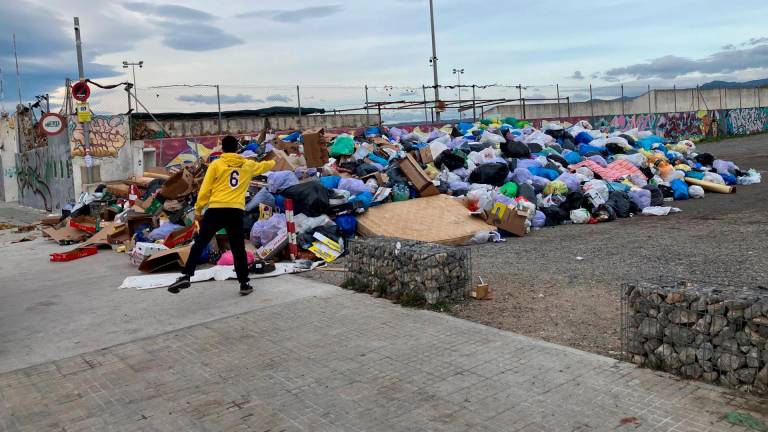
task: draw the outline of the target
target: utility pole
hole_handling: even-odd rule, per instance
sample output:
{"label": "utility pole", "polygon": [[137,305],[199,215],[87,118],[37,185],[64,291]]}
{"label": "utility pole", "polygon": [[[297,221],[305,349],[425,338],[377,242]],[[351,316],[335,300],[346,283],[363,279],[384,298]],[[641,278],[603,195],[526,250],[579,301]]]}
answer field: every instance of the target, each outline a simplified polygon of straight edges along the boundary
{"label": "utility pole", "polygon": [[[366,83],[365,88],[365,96],[366,112],[366,116],[369,116],[370,114],[368,105],[369,103],[368,87]],[[368,118],[366,118],[366,123],[368,122]]]}
{"label": "utility pole", "polygon": [[[143,61],[134,62],[122,61],[122,68],[127,69],[130,65],[132,68],[133,81],[134,97],[135,102],[138,100],[137,93],[137,87],[135,71],[135,67],[138,66],[141,68],[143,67]],[[138,104],[134,106],[136,112],[138,112]]]}
{"label": "utility pole", "polygon": [[464,72],[464,68],[458,69],[454,68],[453,70],[453,74],[457,75],[457,80],[458,80],[457,84],[458,92],[458,109],[457,109],[459,120],[463,119],[462,118],[461,109],[461,76]]}
{"label": "utility pole", "polygon": [[18,95],[19,103],[16,110],[16,118],[17,140],[17,154],[21,153],[22,146],[21,119],[22,96],[21,95],[21,83],[18,60],[17,52],[16,47],[16,43],[15,32],[13,35],[13,45],[15,61]]}
{"label": "utility pole", "polygon": [[[78,74],[80,82],[85,80],[82,52],[82,45],[80,31],[79,17],[74,17],[74,26],[76,42],[76,48],[78,67]],[[83,134],[83,141],[86,153],[86,156],[90,156],[90,122],[82,122]],[[92,163],[86,162],[86,183],[91,185],[93,178],[93,170]]]}
{"label": "utility pole", "polygon": [[[438,74],[437,63],[438,59],[436,53],[435,23],[434,18],[434,13],[433,0],[429,0],[430,14],[431,30],[432,52],[432,57],[430,61],[433,69],[434,92],[435,104],[439,99],[439,93]],[[440,120],[440,113],[438,110],[436,113],[436,121],[439,122]]]}
{"label": "utility pole", "polygon": [[220,136],[223,134],[222,121],[222,115],[220,97],[220,86],[221,85],[217,84],[215,85],[216,89],[217,100],[218,114],[218,133]]}

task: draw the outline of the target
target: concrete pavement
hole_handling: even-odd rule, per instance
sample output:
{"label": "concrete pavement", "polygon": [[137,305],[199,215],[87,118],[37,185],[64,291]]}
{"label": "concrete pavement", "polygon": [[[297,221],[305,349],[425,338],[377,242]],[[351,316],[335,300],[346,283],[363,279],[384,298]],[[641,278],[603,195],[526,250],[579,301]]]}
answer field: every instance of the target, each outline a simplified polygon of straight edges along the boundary
{"label": "concrete pavement", "polygon": [[235,281],[201,283],[175,297],[164,290],[137,291],[116,289],[125,276],[138,274],[126,256],[108,251],[70,263],[49,263],[46,254],[63,248],[40,240],[0,246],[0,432],[11,431],[375,431],[748,431],[725,423],[722,416],[729,411],[748,412],[765,422],[767,401],[717,387],[679,379],[600,356],[552,344],[432,312],[402,308],[390,302],[301,278],[288,276],[255,282],[256,290],[250,297],[239,298]]}

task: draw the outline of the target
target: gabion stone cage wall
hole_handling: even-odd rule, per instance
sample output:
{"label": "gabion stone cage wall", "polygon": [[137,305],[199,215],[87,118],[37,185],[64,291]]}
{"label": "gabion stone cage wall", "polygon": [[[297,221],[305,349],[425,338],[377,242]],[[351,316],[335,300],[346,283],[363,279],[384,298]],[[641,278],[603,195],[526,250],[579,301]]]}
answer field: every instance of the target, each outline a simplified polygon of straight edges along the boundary
{"label": "gabion stone cage wall", "polygon": [[752,289],[720,288],[688,283],[661,285],[643,283],[622,286],[622,348],[627,359],[639,365],[672,373],[687,378],[700,380],[768,395],[768,289],[760,287]]}
{"label": "gabion stone cage wall", "polygon": [[384,297],[396,300],[417,298],[428,304],[463,301],[469,295],[471,280],[471,252],[468,248],[454,247],[422,242],[389,238],[369,238],[350,241],[347,279],[363,285],[361,291],[374,292]]}

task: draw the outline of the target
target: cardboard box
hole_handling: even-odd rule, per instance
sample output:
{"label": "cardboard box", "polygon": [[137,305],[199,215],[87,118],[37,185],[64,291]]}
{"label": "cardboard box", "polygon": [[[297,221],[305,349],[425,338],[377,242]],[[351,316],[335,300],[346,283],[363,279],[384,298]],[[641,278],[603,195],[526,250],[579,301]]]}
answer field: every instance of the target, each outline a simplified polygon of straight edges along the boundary
{"label": "cardboard box", "polygon": [[296,170],[296,166],[292,163],[288,156],[284,151],[278,149],[274,149],[266,155],[265,160],[272,160],[276,162],[276,164],[272,171],[290,171],[294,172]]}
{"label": "cardboard box", "polygon": [[107,238],[108,243],[113,244],[125,244],[123,243],[131,238],[128,234],[128,229],[126,224],[121,224],[116,226],[112,230],[112,232],[108,233]]}
{"label": "cardboard box", "polygon": [[272,142],[273,147],[283,151],[287,154],[300,154],[300,144],[296,142],[292,142],[284,141],[280,139],[277,139]]}
{"label": "cardboard box", "polygon": [[269,259],[279,254],[282,250],[286,248],[288,244],[288,236],[287,231],[282,231],[271,241],[267,244],[257,249],[258,256],[262,259]]}
{"label": "cardboard box", "polygon": [[528,212],[497,204],[490,213],[484,212],[485,219],[488,224],[496,227],[500,230],[508,232],[516,236],[521,237],[525,236],[527,233],[526,221],[528,217]]}
{"label": "cardboard box", "polygon": [[329,158],[327,142],[325,138],[324,129],[320,128],[306,131],[302,135],[304,146],[304,155],[307,163],[307,167],[321,167],[328,162]]}
{"label": "cardboard box", "polygon": [[176,199],[191,194],[194,188],[194,176],[185,168],[174,174],[163,184],[158,193],[162,196],[168,199]]}
{"label": "cardboard box", "polygon": [[431,150],[429,146],[428,146],[418,149],[419,158],[420,162],[424,165],[431,163],[434,161],[433,156]]}
{"label": "cardboard box", "polygon": [[96,218],[91,216],[77,216],[69,220],[69,226],[78,230],[93,234],[99,229]]}
{"label": "cardboard box", "polygon": [[146,273],[154,272],[169,266],[177,265],[181,267],[185,266],[191,251],[191,245],[167,250],[154,253],[150,257],[145,259],[139,266],[139,270]]}
{"label": "cardboard box", "polygon": [[404,174],[417,190],[420,197],[424,197],[438,195],[439,192],[430,179],[411,154],[406,154],[406,157],[400,161],[400,168]]}
{"label": "cardboard box", "polygon": [[152,228],[157,228],[157,218],[152,215],[141,213],[129,213],[126,218],[127,233],[129,238],[132,238],[138,229],[139,226],[144,225],[148,225]]}
{"label": "cardboard box", "polygon": [[129,197],[130,186],[127,184],[121,182],[119,183],[113,183],[107,184],[107,191],[116,197],[125,198]]}
{"label": "cardboard box", "polygon": [[59,224],[62,218],[61,215],[51,214],[42,219],[40,222],[41,225],[52,226]]}
{"label": "cardboard box", "polygon": [[81,242],[88,238],[90,234],[67,225],[58,229],[51,227],[43,229],[44,234],[61,245],[72,244]]}

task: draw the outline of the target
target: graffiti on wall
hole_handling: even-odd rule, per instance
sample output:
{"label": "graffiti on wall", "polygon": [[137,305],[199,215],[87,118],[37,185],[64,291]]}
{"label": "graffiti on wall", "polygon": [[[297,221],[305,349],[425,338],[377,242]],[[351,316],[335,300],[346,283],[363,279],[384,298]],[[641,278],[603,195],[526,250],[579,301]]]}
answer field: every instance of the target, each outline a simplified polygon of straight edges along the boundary
{"label": "graffiti on wall", "polygon": [[[90,143],[92,156],[97,157],[117,157],[119,151],[126,143],[128,139],[128,117],[123,115],[107,116],[100,115],[94,116],[90,126]],[[82,124],[76,121],[69,121],[69,133],[71,141],[71,148],[72,156],[85,156],[85,148],[84,144]]]}
{"label": "graffiti on wall", "polygon": [[198,159],[198,157],[206,158],[218,144],[218,136],[209,136],[207,137],[173,138],[161,139],[144,140],[144,148],[156,148],[156,163],[161,166],[169,166],[181,165],[187,163],[192,163]]}
{"label": "graffiti on wall", "polygon": [[768,130],[768,108],[745,108],[739,109],[728,110],[726,114],[726,121],[727,131],[729,134],[742,135],[751,134]]}
{"label": "graffiti on wall", "polygon": [[74,199],[74,185],[72,171],[72,162],[69,156],[69,140],[67,134],[61,134],[48,137],[46,146],[29,150],[16,155],[15,166],[12,173],[17,183],[19,192],[19,203],[26,206],[42,209],[50,212],[59,210],[68,202]]}
{"label": "graffiti on wall", "polygon": [[710,137],[717,136],[718,132],[719,114],[717,111],[694,111],[692,112],[686,112],[658,114],[656,122],[656,134],[672,140],[684,140],[682,139],[697,140],[706,137]]}

